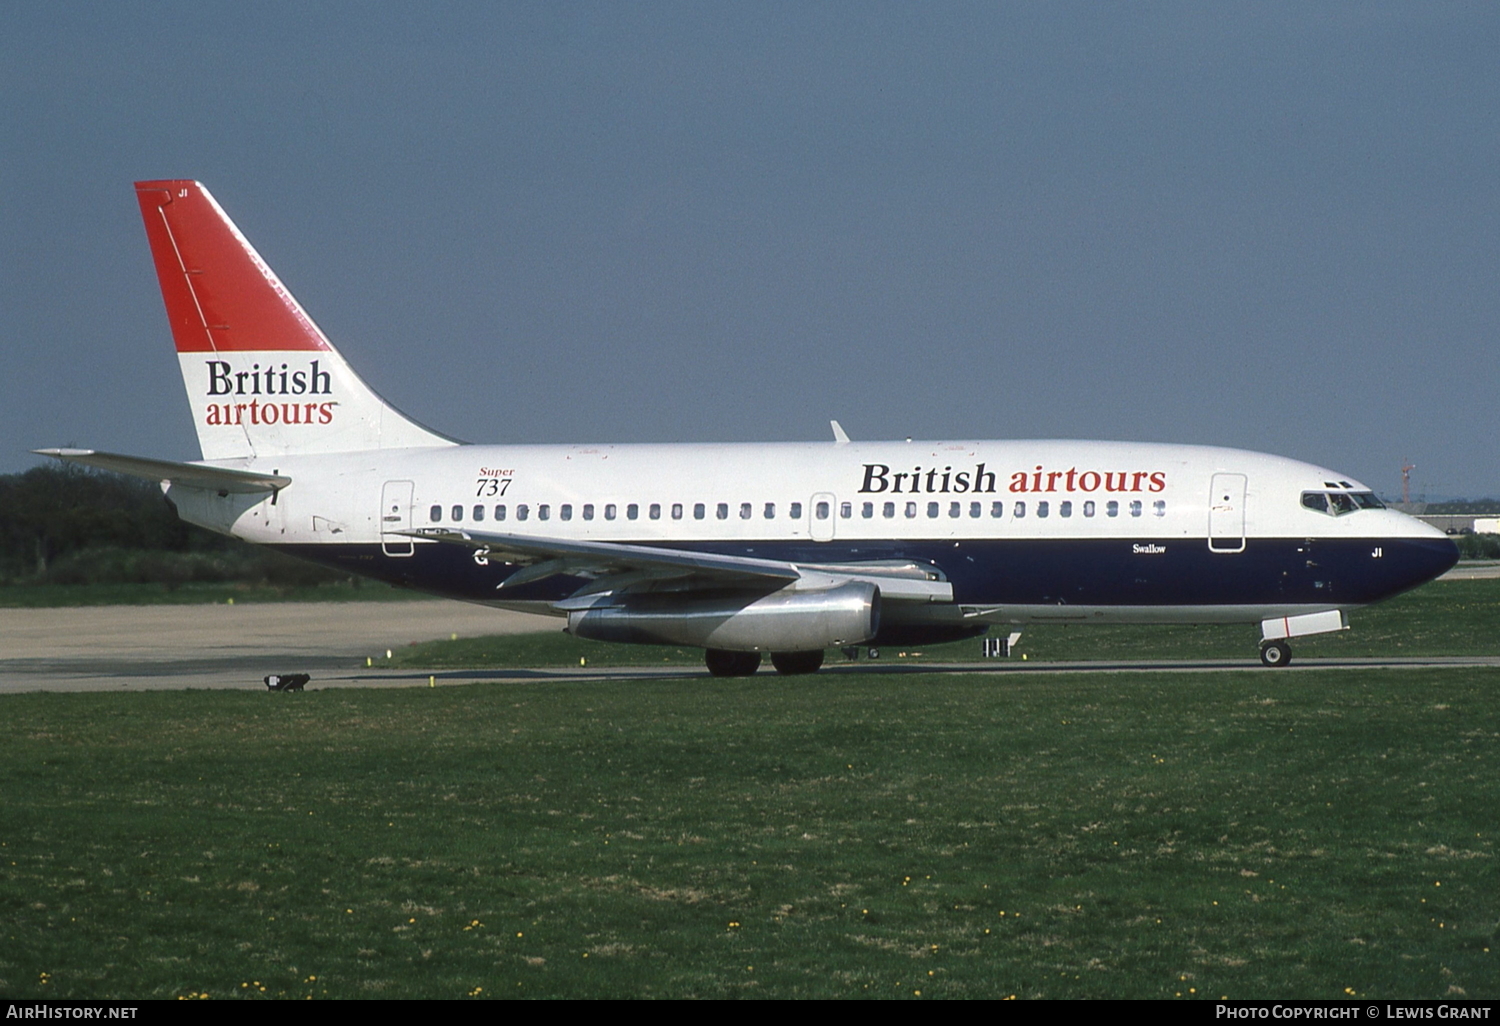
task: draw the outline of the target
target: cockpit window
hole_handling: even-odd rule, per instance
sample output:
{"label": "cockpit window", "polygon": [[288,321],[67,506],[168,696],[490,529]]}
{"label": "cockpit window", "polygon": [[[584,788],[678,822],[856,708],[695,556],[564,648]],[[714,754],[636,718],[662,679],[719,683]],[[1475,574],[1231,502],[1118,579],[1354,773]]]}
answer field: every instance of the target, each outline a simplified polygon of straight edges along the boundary
{"label": "cockpit window", "polygon": [[1330,492],[1308,491],[1301,494],[1301,505],[1308,509],[1333,516],[1340,516],[1363,509],[1383,509],[1385,505],[1371,492],[1356,492],[1334,491]]}

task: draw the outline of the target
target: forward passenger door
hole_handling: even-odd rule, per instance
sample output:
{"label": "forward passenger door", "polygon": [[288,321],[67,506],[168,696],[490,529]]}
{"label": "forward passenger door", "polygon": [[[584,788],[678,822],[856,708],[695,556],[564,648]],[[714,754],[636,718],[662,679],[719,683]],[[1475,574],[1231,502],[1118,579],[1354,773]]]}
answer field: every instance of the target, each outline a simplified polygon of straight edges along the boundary
{"label": "forward passenger door", "polygon": [[1239,553],[1245,550],[1245,504],[1247,488],[1247,476],[1242,474],[1220,473],[1213,475],[1209,499],[1208,542],[1210,551],[1220,553]]}

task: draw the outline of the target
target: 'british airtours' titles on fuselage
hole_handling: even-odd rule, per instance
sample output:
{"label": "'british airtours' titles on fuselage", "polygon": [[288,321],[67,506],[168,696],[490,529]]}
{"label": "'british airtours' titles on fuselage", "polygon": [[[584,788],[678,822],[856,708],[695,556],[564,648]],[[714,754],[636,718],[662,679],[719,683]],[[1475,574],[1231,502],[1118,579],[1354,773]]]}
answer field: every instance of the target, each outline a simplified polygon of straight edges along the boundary
{"label": "'british airtours' titles on fuselage", "polygon": [[[1011,472],[1007,489],[1011,493],[1090,493],[1163,492],[1166,487],[1166,472],[1145,470],[1115,471],[1080,470],[1075,467],[1051,471],[1037,464],[1032,470]],[[865,473],[859,494],[996,493],[998,484],[997,474],[981,462],[971,470],[955,470],[951,465],[939,469],[916,466],[910,471],[894,471],[886,464],[868,463],[863,465]]]}

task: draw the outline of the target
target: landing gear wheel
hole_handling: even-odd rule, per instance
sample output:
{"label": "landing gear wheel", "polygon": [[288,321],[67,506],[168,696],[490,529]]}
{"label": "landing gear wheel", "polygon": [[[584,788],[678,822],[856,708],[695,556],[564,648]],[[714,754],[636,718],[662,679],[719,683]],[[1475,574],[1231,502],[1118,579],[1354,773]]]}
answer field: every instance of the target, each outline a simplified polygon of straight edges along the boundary
{"label": "landing gear wheel", "polygon": [[738,652],[709,649],[705,651],[705,664],[712,677],[751,677],[759,668],[761,661],[761,654],[756,652]]}
{"label": "landing gear wheel", "polygon": [[781,675],[799,675],[815,673],[822,665],[824,660],[824,650],[787,653],[773,653],[771,658],[774,667]]}
{"label": "landing gear wheel", "polygon": [[1260,648],[1260,659],[1264,666],[1276,668],[1288,666],[1291,660],[1291,651],[1289,646],[1285,641],[1275,640],[1273,641],[1264,641]]}

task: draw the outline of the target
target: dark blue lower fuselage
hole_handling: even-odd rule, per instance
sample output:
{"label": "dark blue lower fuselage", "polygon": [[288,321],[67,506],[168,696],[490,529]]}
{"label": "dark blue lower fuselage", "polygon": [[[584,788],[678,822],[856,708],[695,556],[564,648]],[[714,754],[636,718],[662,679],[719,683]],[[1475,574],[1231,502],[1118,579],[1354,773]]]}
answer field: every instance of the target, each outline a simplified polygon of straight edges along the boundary
{"label": "dark blue lower fuselage", "polygon": [[[1242,552],[1212,552],[1204,538],[1049,540],[704,543],[656,545],[809,564],[833,564],[901,560],[933,565],[952,582],[955,604],[969,606],[1215,607],[1311,606],[1349,608],[1379,601],[1432,579],[1457,562],[1458,550],[1450,539],[1437,537],[1386,539],[1247,539]],[[376,544],[298,544],[276,546],[280,551],[349,572],[456,599],[485,602],[546,603],[563,599],[585,583],[577,577],[557,576],[497,592],[497,588],[516,568],[497,562],[481,565],[469,550],[446,544],[416,544],[409,556],[388,555]]]}

